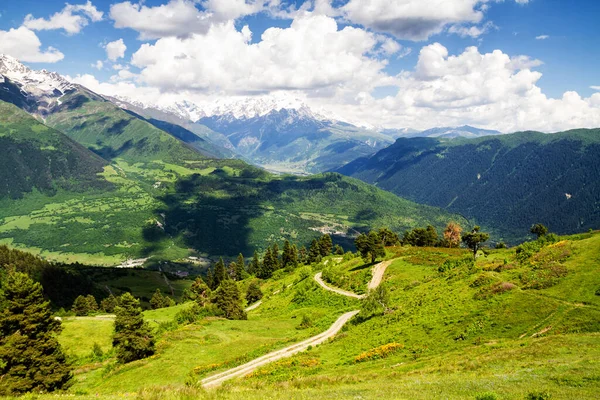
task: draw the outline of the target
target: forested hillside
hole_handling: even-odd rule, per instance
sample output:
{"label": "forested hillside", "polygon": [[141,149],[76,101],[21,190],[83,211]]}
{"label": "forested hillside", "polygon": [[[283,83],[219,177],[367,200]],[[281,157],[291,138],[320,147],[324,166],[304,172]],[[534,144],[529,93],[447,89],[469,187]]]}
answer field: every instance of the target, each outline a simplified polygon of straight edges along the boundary
{"label": "forested hillside", "polygon": [[[194,255],[236,255],[241,251],[248,256],[256,248],[265,248],[275,240],[291,239],[305,246],[323,232],[331,232],[337,242],[351,249],[352,239],[359,231],[388,226],[399,231],[430,223],[440,227],[450,220],[462,219],[434,208],[415,204],[358,181],[335,174],[302,178],[274,175],[239,160],[222,160],[210,158],[137,116],[126,112],[82,89],[65,94],[55,108],[46,112],[45,121],[61,132],[42,124],[13,106],[1,102],[3,109],[10,110],[0,122],[0,129],[14,137],[32,138],[20,151],[11,152],[10,146],[0,148],[7,166],[0,175],[5,181],[5,192],[0,193],[0,242],[35,251],[53,259],[97,265],[117,265],[129,258],[144,259],[152,256],[175,261]],[[37,153],[24,153],[22,149],[35,144]],[[33,174],[28,168],[33,167],[45,173]],[[54,158],[45,157],[45,153],[62,155]],[[28,160],[13,161],[26,155]],[[15,173],[13,163],[21,168]]]}
{"label": "forested hillside", "polygon": [[400,139],[393,145],[370,157],[357,160],[340,169],[341,173],[355,177],[414,201],[439,207],[461,214],[495,230],[501,238],[518,241],[532,224],[542,222],[558,233],[576,232],[599,227],[600,220],[600,129],[590,130],[576,130],[552,134],[525,132],[484,138],[444,140],[433,138]]}
{"label": "forested hillside", "polygon": [[40,123],[25,112],[10,104],[0,101],[0,147],[2,155],[0,159],[0,197],[19,198],[25,194],[35,190],[46,193],[53,193],[60,189],[80,191],[93,187],[109,189],[111,185],[97,176],[108,163],[61,133]]}

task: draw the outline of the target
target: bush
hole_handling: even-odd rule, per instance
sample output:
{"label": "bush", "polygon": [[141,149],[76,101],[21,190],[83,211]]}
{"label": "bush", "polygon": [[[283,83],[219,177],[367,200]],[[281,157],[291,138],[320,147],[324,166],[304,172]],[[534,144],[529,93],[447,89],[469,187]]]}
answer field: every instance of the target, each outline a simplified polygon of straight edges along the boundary
{"label": "bush", "polygon": [[528,400],[548,400],[552,398],[551,394],[547,391],[541,391],[539,392],[530,392],[526,395],[525,399]]}
{"label": "bush", "polygon": [[385,358],[404,348],[404,344],[394,343],[390,343],[374,348],[355,357],[355,363]]}
{"label": "bush", "polygon": [[298,271],[299,281],[301,281],[310,277],[311,277],[312,273],[313,272],[311,267],[309,266],[302,266]]}
{"label": "bush", "polygon": [[496,393],[492,392],[483,392],[485,393],[480,393],[475,396],[475,400],[497,400],[500,398],[499,397]]}
{"label": "bush", "polygon": [[297,329],[301,330],[302,329],[306,329],[314,326],[312,319],[308,316],[309,315],[304,314],[301,322]]}

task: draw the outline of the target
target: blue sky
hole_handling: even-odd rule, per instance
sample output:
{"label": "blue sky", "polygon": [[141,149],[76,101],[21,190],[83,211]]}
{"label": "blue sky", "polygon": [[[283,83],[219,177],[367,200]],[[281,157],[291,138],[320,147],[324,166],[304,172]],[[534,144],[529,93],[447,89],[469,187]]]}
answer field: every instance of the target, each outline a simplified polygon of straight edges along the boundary
{"label": "blue sky", "polygon": [[[527,56],[529,61],[523,69],[541,73],[541,78],[532,77],[530,82],[548,98],[560,99],[566,91],[575,91],[593,107],[596,103],[594,86],[600,86],[600,51],[596,48],[600,40],[600,2],[595,0],[562,1],[558,0],[447,0],[457,6],[446,11],[447,19],[435,14],[445,14],[435,8],[436,0],[368,0],[318,1],[329,7],[327,11],[317,10],[317,5],[291,0],[275,6],[272,0],[219,0],[223,9],[212,9],[210,4],[189,0],[146,0],[141,7],[134,0],[129,20],[121,13],[111,13],[111,6],[125,2],[118,0],[93,0],[88,4],[104,15],[96,20],[80,10],[71,14],[81,16],[86,22],[73,34],[57,25],[40,29],[28,25],[41,42],[40,52],[53,48],[65,56],[58,62],[27,62],[33,69],[45,68],[72,77],[85,77],[85,82],[104,84],[103,91],[122,90],[126,81],[135,86],[194,98],[201,102],[216,96],[240,95],[231,91],[232,81],[236,84],[239,92],[259,93],[284,92],[312,100],[315,106],[327,109],[328,103],[335,104],[337,114],[352,114],[352,105],[362,100],[367,92],[372,106],[378,100],[402,101],[410,118],[375,118],[374,125],[419,125],[421,112],[426,109],[433,114],[447,103],[446,118],[437,118],[441,122],[470,122],[491,127],[502,127],[497,120],[502,114],[490,112],[490,118],[480,121],[472,115],[474,106],[493,106],[495,95],[487,96],[485,100],[463,98],[459,103],[449,104],[447,98],[425,104],[416,98],[427,89],[438,88],[453,77],[425,76],[417,71],[437,61],[422,56],[423,50],[440,43],[439,51],[446,49],[446,58],[461,55],[469,46],[476,46],[479,55],[489,54],[498,49],[507,57]],[[186,39],[181,27],[173,25],[158,33],[147,27],[135,25],[135,8],[147,8],[149,13],[177,2],[195,7],[199,15],[208,10],[214,14],[204,28],[197,28],[192,34],[208,48],[212,43],[202,39],[213,27],[232,21],[234,28],[230,33],[241,32],[246,25],[253,34],[247,45],[259,44],[263,33],[276,27],[289,30],[294,21],[301,18],[295,10],[304,6],[306,12],[314,16],[319,13],[336,22],[338,31],[351,26],[361,31],[360,39],[377,41],[370,50],[357,55],[365,63],[350,72],[341,65],[341,71],[348,74],[348,80],[336,81],[336,74],[322,81],[313,76],[297,80],[298,71],[290,70],[290,65],[283,65],[280,71],[290,71],[291,77],[282,76],[280,86],[261,85],[251,81],[243,82],[236,74],[232,77],[212,76],[210,82],[196,85],[192,77],[187,82],[156,83],[151,80],[157,74],[156,63],[160,61],[159,49],[168,49],[167,42],[182,44]],[[27,15],[48,21],[52,15],[65,9],[65,0],[0,0],[0,34],[22,26]],[[405,19],[402,8],[397,18],[384,21],[385,15],[363,12],[369,6],[385,8],[393,14],[397,5],[417,15],[414,20]],[[124,56],[114,61],[108,60],[105,45],[120,39],[127,46]],[[419,34],[409,33],[410,25],[429,18],[436,28],[417,27]],[[141,61],[140,53],[131,64],[132,57],[143,45],[156,52]],[[385,45],[385,40],[396,43],[401,49],[392,53],[376,52]],[[456,108],[468,103],[463,116],[450,117],[449,109]],[[117,78],[114,64],[123,65],[129,72]],[[407,100],[399,98],[398,94],[412,91],[418,94]],[[516,69],[503,85],[509,86],[516,81]],[[252,11],[242,10],[243,4],[255,4],[262,3]],[[66,0],[73,6],[86,5],[86,0]],[[526,123],[516,121],[506,127],[527,128]],[[535,104],[535,110],[544,113],[550,105]],[[319,59],[306,61],[306,65],[319,68]],[[470,28],[478,30],[474,35],[456,33]],[[534,97],[531,91],[523,86],[510,96],[529,90],[528,96]],[[370,65],[372,60],[381,63],[379,72]],[[229,65],[221,63],[217,67],[227,73]],[[494,73],[482,71],[489,83]],[[411,77],[399,78],[403,71],[411,73]],[[321,68],[329,71],[333,65],[324,63]],[[13,55],[19,58],[31,59],[36,56]],[[109,88],[111,84],[121,83],[121,88]],[[435,78],[440,84],[426,86]],[[104,68],[92,67],[101,60]],[[271,61],[265,68],[277,68]],[[188,71],[181,70],[179,76],[187,76]],[[355,58],[348,58],[348,63],[358,62]],[[366,108],[359,114],[370,115]],[[334,50],[347,53],[336,45]],[[456,89],[448,85],[448,93]],[[222,78],[223,82],[212,84]]]}

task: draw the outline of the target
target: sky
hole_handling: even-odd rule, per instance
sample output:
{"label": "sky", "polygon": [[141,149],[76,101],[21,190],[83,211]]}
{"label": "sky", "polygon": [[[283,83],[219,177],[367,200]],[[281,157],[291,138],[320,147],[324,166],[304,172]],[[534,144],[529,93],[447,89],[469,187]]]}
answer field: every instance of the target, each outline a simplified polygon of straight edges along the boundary
{"label": "sky", "polygon": [[358,124],[374,127],[426,129],[437,126],[472,125],[509,132],[524,130],[557,131],[574,128],[600,127],[600,27],[600,0],[145,0],[0,0],[0,52],[16,57],[32,68],[53,70],[101,94],[118,95],[164,107],[184,101],[206,108],[246,99],[294,99],[323,114]]}

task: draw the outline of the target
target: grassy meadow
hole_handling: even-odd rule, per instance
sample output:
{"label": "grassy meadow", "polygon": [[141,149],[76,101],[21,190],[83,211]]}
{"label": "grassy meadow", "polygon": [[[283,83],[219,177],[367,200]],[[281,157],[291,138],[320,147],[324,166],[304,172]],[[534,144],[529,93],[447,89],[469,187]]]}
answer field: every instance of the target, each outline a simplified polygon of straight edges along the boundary
{"label": "grassy meadow", "polygon": [[[594,399],[600,389],[600,326],[600,233],[573,236],[517,253],[515,249],[491,250],[487,256],[480,253],[476,263],[469,262],[470,253],[463,249],[394,247],[387,249],[387,258],[393,261],[386,271],[383,283],[390,293],[389,310],[382,314],[358,316],[351,320],[333,340],[290,358],[267,365],[242,378],[226,382],[220,389],[205,391],[196,384],[202,377],[243,363],[268,352],[322,332],[343,312],[361,307],[360,302],[325,291],[314,283],[312,276],[318,271],[335,266],[339,282],[367,281],[363,261],[357,258],[333,256],[312,267],[302,267],[290,274],[280,272],[272,279],[262,282],[263,304],[249,313],[248,321],[231,321],[210,317],[188,325],[176,325],[173,320],[185,304],[170,308],[145,312],[145,317],[158,332],[158,353],[151,358],[122,366],[116,365],[110,351],[111,320],[104,317],[65,319],[61,342],[77,367],[75,382],[69,393],[79,398],[114,398],[125,396],[141,399],[205,398],[209,399],[322,398],[403,399]],[[92,353],[95,342],[101,347],[104,356],[94,358]],[[308,326],[300,326],[303,319],[309,320]],[[243,291],[249,282],[239,283]]]}

